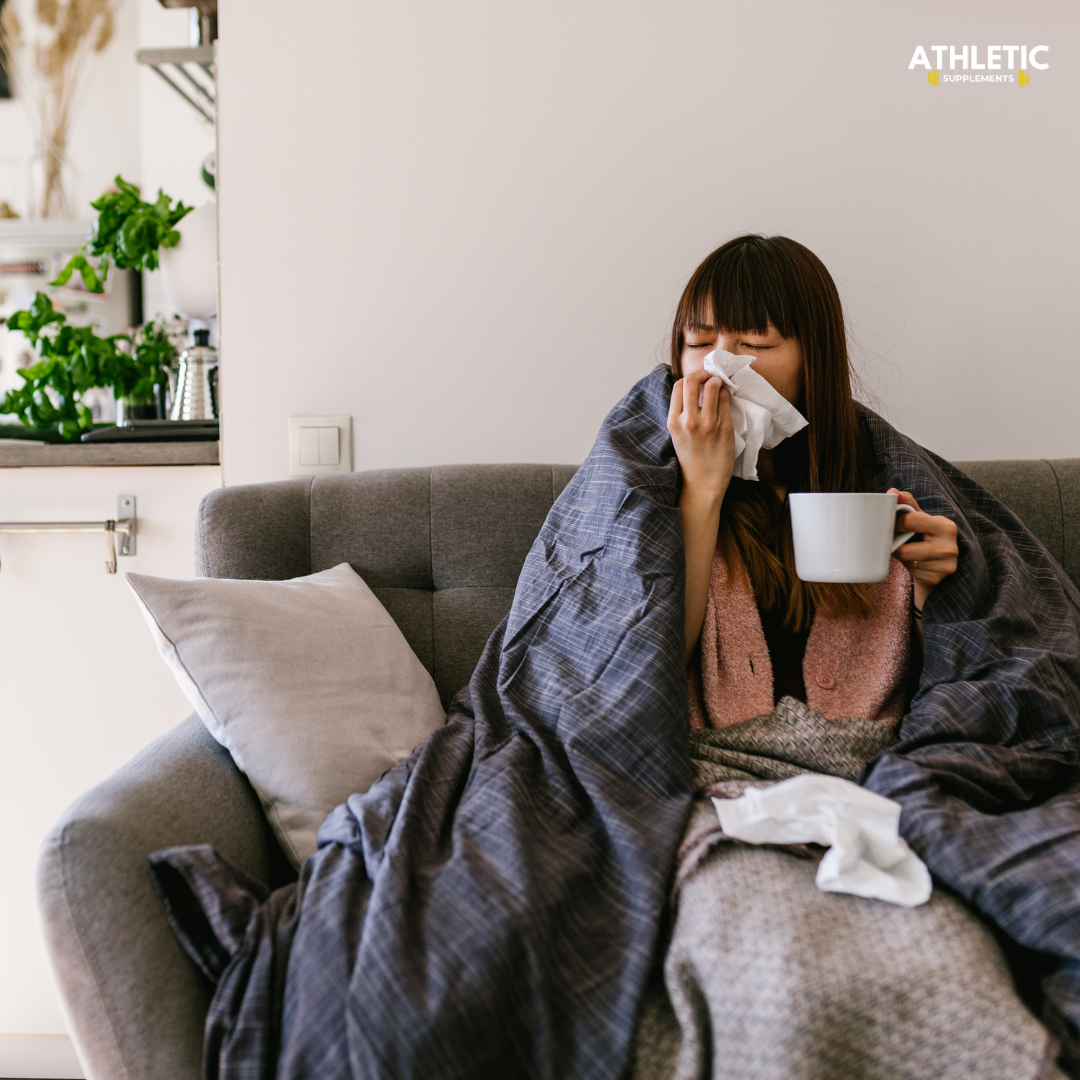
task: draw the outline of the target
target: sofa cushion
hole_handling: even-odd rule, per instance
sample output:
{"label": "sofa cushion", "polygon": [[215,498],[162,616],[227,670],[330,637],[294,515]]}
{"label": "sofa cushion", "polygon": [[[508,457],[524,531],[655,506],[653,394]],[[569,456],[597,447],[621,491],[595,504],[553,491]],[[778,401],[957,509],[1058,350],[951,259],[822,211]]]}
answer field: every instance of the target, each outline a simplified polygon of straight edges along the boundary
{"label": "sofa cushion", "polygon": [[317,574],[283,581],[214,579],[174,580],[129,573],[127,578],[165,660],[210,733],[227,748],[258,794],[283,848],[297,866],[316,849],[316,833],[326,814],[353,793],[365,791],[382,773],[404,757],[445,718],[434,683],[385,608],[351,567],[345,563]]}
{"label": "sofa cushion", "polygon": [[1062,504],[1059,483],[1050,462],[1043,460],[1003,460],[989,461],[956,462],[956,466],[984,487],[1016,514],[1044,545],[1058,562],[1065,566],[1065,540],[1062,518]]}

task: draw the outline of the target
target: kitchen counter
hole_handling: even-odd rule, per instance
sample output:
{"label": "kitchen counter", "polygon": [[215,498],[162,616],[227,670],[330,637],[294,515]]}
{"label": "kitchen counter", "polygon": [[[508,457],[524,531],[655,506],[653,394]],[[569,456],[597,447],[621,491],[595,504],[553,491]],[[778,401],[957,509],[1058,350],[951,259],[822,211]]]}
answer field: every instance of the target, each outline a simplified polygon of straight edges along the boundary
{"label": "kitchen counter", "polygon": [[[196,454],[217,456],[217,442],[0,447],[4,464],[69,465],[62,467],[0,469],[0,518],[6,522],[103,521],[118,517],[118,495],[136,496],[138,521],[136,555],[117,557],[117,574],[106,573],[107,546],[104,534],[0,533],[0,673],[4,674],[0,720],[3,736],[0,793],[0,844],[4,887],[0,892],[0,1076],[80,1076],[51,1057],[20,1058],[22,1068],[15,1067],[5,1035],[31,1043],[66,1030],[50,981],[35,915],[34,888],[37,844],[64,808],[192,711],[190,705],[163,661],[125,582],[126,571],[167,578],[190,578],[194,573],[194,528],[201,499],[221,486],[221,466],[191,461]],[[153,465],[145,460],[152,454],[173,464]]]}
{"label": "kitchen counter", "polygon": [[56,466],[219,465],[219,445],[217,441],[195,442],[167,442],[74,444],[66,445],[50,444],[42,445],[14,440],[0,443],[0,468]]}

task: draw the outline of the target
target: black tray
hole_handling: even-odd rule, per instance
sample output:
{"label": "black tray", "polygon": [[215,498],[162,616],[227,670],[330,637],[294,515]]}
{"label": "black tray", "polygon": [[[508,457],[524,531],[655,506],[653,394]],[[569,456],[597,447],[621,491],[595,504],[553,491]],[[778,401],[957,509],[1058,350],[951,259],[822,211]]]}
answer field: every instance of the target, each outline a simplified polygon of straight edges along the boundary
{"label": "black tray", "polygon": [[135,420],[125,425],[99,428],[83,434],[80,441],[91,443],[114,443],[176,441],[190,442],[195,441],[217,441],[219,437],[219,421],[201,421]]}

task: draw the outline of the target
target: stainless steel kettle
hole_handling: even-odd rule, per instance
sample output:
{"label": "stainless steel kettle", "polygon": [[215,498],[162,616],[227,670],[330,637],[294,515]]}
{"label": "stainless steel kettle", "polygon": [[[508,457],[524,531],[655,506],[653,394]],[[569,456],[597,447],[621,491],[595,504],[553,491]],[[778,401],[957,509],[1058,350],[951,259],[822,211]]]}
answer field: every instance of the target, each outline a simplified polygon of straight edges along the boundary
{"label": "stainless steel kettle", "polygon": [[219,417],[217,386],[218,366],[218,355],[216,350],[209,345],[209,329],[198,329],[194,331],[195,343],[181,354],[179,368],[170,416],[171,420],[200,420],[215,419]]}

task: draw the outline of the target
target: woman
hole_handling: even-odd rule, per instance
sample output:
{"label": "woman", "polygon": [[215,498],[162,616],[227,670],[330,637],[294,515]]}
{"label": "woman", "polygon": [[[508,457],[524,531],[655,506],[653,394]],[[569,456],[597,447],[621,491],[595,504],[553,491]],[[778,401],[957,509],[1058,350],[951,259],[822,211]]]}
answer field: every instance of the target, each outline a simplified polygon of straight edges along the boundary
{"label": "woman", "polygon": [[[672,334],[671,363],[675,378],[668,423],[683,474],[680,501],[686,557],[686,651],[688,662],[699,644],[709,599],[715,553],[745,567],[759,608],[776,684],[775,701],[786,692],[805,701],[800,672],[811,625],[818,611],[830,616],[873,617],[876,591],[863,586],[804,583],[795,576],[787,491],[869,491],[864,445],[852,396],[841,301],[830,274],[815,254],[789,238],[751,235],[736,238],[713,252],[693,274],[679,303]],[[759,483],[733,478],[735,448],[728,389],[703,369],[706,355],[714,349],[755,357],[750,365],[807,418],[810,425],[772,451],[762,450],[758,463]],[[910,492],[898,492],[899,501],[915,508],[902,526],[922,535],[895,553],[910,574],[915,619],[933,588],[957,569],[956,525],[946,517],[922,513]]]}
{"label": "woman", "polygon": [[[815,862],[776,850],[732,846],[719,830],[712,800],[809,770],[858,779],[868,761],[884,760],[897,745],[893,730],[912,705],[908,650],[931,592],[960,568],[957,520],[962,522],[975,567],[962,566],[965,593],[984,564],[950,474],[934,475],[927,455],[852,400],[842,310],[836,287],[819,258],[791,239],[750,235],[732,240],[711,254],[693,274],[680,301],[672,334],[673,385],[667,422],[682,473],[679,501],[686,560],[685,634],[695,805],[678,864],[676,917],[664,967],[664,989],[652,987],[638,1037],[636,1078],[786,1077],[938,1079],[1053,1076],[1054,1044],[1015,994],[999,948],[985,926],[951,894],[939,889],[925,906],[910,911],[876,901],[829,895],[814,887]],[[918,536],[898,549],[887,581],[872,585],[830,585],[800,581],[795,572],[787,494],[791,491],[855,492],[886,489],[915,509],[902,522]],[[734,477],[735,447],[728,389],[703,369],[712,349],[753,356],[752,367],[807,418],[809,425],[757,459],[758,482]],[[955,697],[937,706],[962,730],[966,719],[954,706],[978,675],[942,658],[936,624],[922,693],[950,665]],[[882,476],[897,479],[955,513],[923,513],[911,492],[882,483]],[[679,1062],[673,1075],[662,1068],[671,1055]]]}

